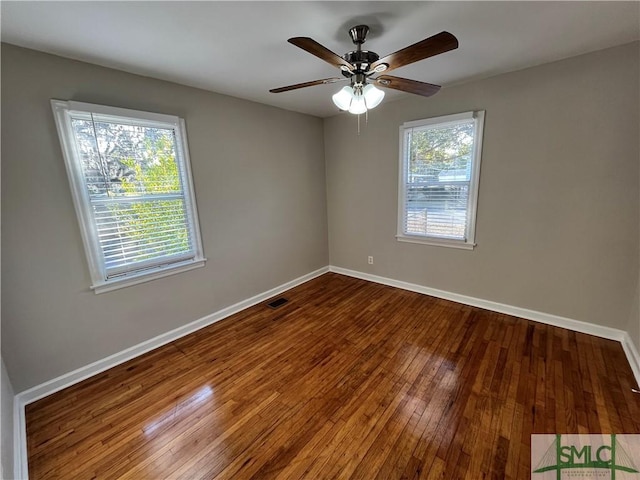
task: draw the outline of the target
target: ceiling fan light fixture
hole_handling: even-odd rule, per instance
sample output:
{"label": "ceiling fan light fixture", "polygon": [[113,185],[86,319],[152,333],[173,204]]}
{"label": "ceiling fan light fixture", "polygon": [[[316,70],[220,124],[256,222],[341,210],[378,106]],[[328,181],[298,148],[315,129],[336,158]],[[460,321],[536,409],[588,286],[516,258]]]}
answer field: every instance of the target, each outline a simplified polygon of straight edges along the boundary
{"label": "ceiling fan light fixture", "polygon": [[385,95],[384,91],[377,88],[372,84],[368,84],[363,88],[362,94],[366,102],[366,106],[368,109],[372,109],[379,105],[383,99]]}
{"label": "ceiling fan light fixture", "polygon": [[331,97],[335,105],[341,110],[345,111],[350,109],[351,104],[354,97],[353,89],[349,86],[346,86]]}
{"label": "ceiling fan light fixture", "polygon": [[377,88],[372,84],[366,84],[363,89],[359,84],[356,87],[346,86],[332,96],[333,103],[341,110],[354,114],[361,114],[367,112],[367,110],[372,109],[379,105],[385,96],[385,92]]}

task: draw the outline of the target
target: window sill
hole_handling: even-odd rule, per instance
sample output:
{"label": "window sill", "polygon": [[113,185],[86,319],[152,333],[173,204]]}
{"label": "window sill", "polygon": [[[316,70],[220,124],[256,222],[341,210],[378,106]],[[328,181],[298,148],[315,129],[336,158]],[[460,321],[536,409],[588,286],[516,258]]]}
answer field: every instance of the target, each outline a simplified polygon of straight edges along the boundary
{"label": "window sill", "polygon": [[95,284],[90,287],[95,294],[99,294],[127,287],[184,272],[205,266],[206,259],[198,259],[158,270],[153,272],[141,273],[107,281]]}
{"label": "window sill", "polygon": [[414,243],[429,245],[469,250],[473,250],[476,245],[475,243],[470,243],[456,240],[440,239],[432,237],[423,237],[400,235],[396,235],[396,239],[401,242]]}

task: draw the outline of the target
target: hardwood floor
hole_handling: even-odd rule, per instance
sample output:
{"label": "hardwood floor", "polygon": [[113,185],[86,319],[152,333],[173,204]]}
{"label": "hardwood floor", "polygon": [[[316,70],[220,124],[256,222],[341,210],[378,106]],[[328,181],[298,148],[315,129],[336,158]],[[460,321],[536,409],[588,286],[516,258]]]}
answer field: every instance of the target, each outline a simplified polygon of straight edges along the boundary
{"label": "hardwood floor", "polygon": [[640,395],[630,392],[635,380],[619,343],[335,274],[327,274],[285,293],[290,302],[274,311],[261,304],[30,405],[26,409],[30,478],[218,479],[364,479],[463,478],[530,479],[530,433],[640,433]]}

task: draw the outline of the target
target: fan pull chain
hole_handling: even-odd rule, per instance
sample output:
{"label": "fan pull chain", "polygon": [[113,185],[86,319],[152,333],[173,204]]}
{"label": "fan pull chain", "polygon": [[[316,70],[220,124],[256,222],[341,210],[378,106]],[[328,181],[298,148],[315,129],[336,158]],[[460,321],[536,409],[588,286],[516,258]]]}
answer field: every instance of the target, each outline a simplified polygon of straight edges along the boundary
{"label": "fan pull chain", "polygon": [[360,133],[360,114],[358,114],[357,117],[357,134],[359,137]]}

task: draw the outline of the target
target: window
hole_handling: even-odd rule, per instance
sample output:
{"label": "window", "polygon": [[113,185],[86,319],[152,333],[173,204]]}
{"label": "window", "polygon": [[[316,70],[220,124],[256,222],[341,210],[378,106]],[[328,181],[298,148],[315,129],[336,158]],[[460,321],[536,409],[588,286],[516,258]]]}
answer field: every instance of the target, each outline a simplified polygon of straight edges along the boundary
{"label": "window", "polygon": [[398,240],[403,241],[470,249],[475,246],[474,235],[480,164],[484,110],[440,117],[406,123],[400,127],[400,164]]}
{"label": "window", "polygon": [[51,100],[88,261],[94,292],[99,293],[202,266],[204,261],[189,162],[184,121],[178,117],[82,103]]}

